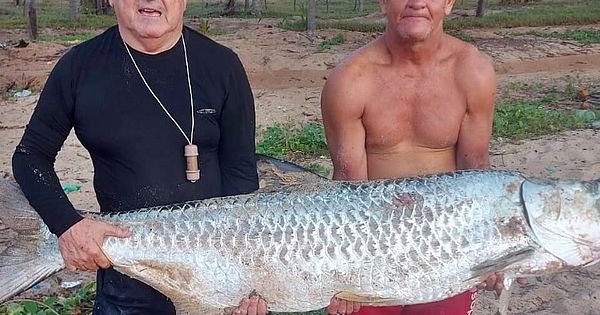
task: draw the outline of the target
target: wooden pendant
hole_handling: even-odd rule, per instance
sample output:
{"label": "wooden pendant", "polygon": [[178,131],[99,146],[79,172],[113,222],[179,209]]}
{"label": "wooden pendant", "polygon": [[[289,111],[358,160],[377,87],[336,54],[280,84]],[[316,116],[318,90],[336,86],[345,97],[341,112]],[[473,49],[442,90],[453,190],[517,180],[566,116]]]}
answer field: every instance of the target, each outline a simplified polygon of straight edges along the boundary
{"label": "wooden pendant", "polygon": [[186,179],[193,183],[200,179],[200,172],[198,162],[198,147],[192,144],[184,146],[184,154],[186,158]]}

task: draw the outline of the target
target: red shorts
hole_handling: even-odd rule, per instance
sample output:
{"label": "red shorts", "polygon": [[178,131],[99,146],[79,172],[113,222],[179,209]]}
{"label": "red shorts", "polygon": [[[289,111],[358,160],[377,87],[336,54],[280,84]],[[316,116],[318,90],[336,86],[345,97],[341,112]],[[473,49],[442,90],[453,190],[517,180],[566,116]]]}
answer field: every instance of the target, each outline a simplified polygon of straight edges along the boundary
{"label": "red shorts", "polygon": [[472,292],[468,291],[445,300],[429,303],[405,306],[392,306],[384,307],[364,306],[360,308],[360,311],[352,314],[367,315],[471,315],[477,293],[476,291]]}

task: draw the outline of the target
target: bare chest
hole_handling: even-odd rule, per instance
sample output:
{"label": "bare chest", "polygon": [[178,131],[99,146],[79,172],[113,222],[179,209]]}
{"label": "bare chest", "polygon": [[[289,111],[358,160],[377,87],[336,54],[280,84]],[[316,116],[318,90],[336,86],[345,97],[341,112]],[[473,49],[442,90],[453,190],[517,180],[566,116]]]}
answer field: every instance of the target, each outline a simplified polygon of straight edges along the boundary
{"label": "bare chest", "polygon": [[449,76],[440,75],[416,79],[404,78],[400,80],[383,80],[377,95],[372,95],[363,115],[363,121],[367,134],[366,142],[368,151],[381,152],[392,151],[399,147],[410,149],[417,147],[433,149],[442,149],[452,147],[456,144],[462,121],[466,111],[466,95],[461,93]]}

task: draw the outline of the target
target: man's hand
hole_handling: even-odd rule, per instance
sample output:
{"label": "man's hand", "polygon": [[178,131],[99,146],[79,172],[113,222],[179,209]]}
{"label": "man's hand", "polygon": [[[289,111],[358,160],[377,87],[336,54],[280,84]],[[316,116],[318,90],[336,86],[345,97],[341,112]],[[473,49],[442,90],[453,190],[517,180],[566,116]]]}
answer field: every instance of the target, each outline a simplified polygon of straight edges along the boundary
{"label": "man's hand", "polygon": [[125,230],[113,225],[85,218],[73,225],[59,237],[59,244],[61,253],[67,269],[70,271],[82,270],[80,271],[95,271],[101,268],[105,269],[111,266],[110,262],[101,250],[101,247],[106,236],[112,236],[124,238],[131,235],[130,231]]}
{"label": "man's hand", "polygon": [[330,303],[327,309],[328,314],[334,315],[337,314],[350,314],[360,311],[361,303],[357,302],[348,301],[333,297],[330,301]]}
{"label": "man's hand", "polygon": [[234,315],[267,315],[267,304],[265,300],[261,298],[257,295],[252,295],[251,297],[247,297],[242,300],[239,305],[232,313]]}
{"label": "man's hand", "polygon": [[[485,289],[489,291],[495,291],[498,297],[504,288],[504,273],[500,272],[491,275],[484,281],[477,286],[478,289]],[[517,278],[517,282],[522,285],[528,284],[526,278]]]}

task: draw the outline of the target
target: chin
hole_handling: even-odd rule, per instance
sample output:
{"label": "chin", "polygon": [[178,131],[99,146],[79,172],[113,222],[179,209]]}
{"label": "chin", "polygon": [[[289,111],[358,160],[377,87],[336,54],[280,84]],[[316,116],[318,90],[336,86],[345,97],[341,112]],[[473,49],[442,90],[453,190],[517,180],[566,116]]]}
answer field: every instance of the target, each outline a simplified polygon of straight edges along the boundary
{"label": "chin", "polygon": [[396,29],[396,33],[403,39],[408,40],[413,42],[417,42],[426,40],[429,36],[431,34],[432,30],[431,28],[423,28],[407,29],[403,27],[399,27]]}
{"label": "chin", "polygon": [[135,29],[136,33],[137,33],[143,38],[159,38],[163,36],[170,31],[171,31],[171,28],[163,25],[159,25],[153,24],[155,25],[138,25]]}

